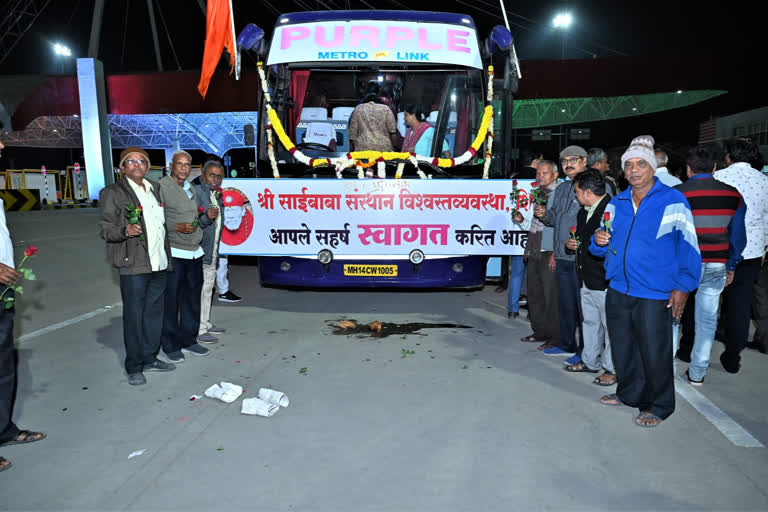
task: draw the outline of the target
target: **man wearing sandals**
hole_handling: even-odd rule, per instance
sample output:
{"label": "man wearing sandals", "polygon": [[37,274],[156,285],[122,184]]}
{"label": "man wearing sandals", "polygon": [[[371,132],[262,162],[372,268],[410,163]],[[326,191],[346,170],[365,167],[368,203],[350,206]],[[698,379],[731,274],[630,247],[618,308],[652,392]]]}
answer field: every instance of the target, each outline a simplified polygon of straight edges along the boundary
{"label": "man wearing sandals", "polygon": [[564,366],[566,371],[596,373],[603,369],[604,374],[594,379],[595,384],[606,386],[616,384],[616,379],[611,352],[610,338],[607,331],[605,300],[608,283],[605,277],[604,259],[592,255],[589,251],[588,239],[599,229],[606,208],[611,198],[606,192],[607,181],[598,169],[588,169],[574,177],[574,188],[577,200],[582,206],[577,215],[576,233],[566,242],[566,248],[576,254],[576,267],[580,289],[580,295],[583,320],[583,349],[580,362]]}
{"label": "man wearing sandals", "polygon": [[630,187],[611,200],[604,212],[611,220],[591,238],[590,253],[605,258],[606,278],[610,281],[606,299],[606,318],[612,344],[613,359],[618,377],[616,394],[602,397],[600,402],[606,405],[627,405],[640,411],[634,422],[640,427],[656,427],[674,412],[675,396],[672,368],[672,319],[681,317],[689,293],[698,286],[701,274],[701,256],[690,206],[682,193],[663,184],[654,175],[656,165],[653,136],[646,135],[635,138],[621,158],[622,167]]}
{"label": "man wearing sandals", "polygon": [[[28,443],[41,440],[47,436],[43,433],[20,430],[12,420],[13,405],[15,393],[16,371],[16,362],[14,356],[13,334],[15,307],[6,309],[4,302],[0,306],[0,446]],[[0,198],[0,284],[7,286],[15,285],[19,277],[19,273],[15,270],[13,258],[13,247],[7,227],[3,200]],[[0,472],[10,468],[12,464],[6,459],[0,456]],[[0,141],[0,151],[5,147]],[[9,290],[5,297],[14,292]]]}

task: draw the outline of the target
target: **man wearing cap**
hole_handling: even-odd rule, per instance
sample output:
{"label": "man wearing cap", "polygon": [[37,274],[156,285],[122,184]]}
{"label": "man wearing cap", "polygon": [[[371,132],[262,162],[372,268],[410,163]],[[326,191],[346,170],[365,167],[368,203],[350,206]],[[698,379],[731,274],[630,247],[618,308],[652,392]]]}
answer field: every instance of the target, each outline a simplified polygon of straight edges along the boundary
{"label": "man wearing cap", "polygon": [[200,227],[201,217],[206,214],[204,209],[199,213],[195,192],[187,180],[191,172],[191,156],[183,150],[177,150],[172,154],[171,173],[160,180],[160,195],[164,203],[165,217],[169,232],[173,269],[169,272],[162,332],[162,345],[164,353],[170,362],[179,363],[185,361],[185,355],[206,356],[211,352],[196,342],[200,320],[201,298],[203,282],[203,260],[204,252],[200,245],[203,235]]}
{"label": "man wearing cap", "polygon": [[123,333],[126,352],[125,364],[129,385],[139,385],[147,383],[142,371],[171,371],[176,367],[156,358],[160,347],[165,294],[167,281],[167,272],[171,267],[170,248],[165,228],[165,218],[159,194],[159,184],[146,178],[150,163],[147,152],[135,146],[121,151],[119,165],[122,177],[118,182],[103,189],[100,194],[100,236],[106,241],[108,259],[112,266],[119,270],[121,295],[123,306]]}
{"label": "man wearing cap", "polygon": [[599,400],[605,405],[626,405],[640,409],[634,423],[642,427],[656,427],[674,412],[675,400],[672,367],[672,319],[682,315],[688,293],[697,288],[701,274],[701,256],[690,206],[681,191],[665,186],[654,174],[656,163],[653,146],[655,140],[649,134],[635,138],[620,160],[630,188],[613,198],[605,209],[605,216],[600,229],[591,237],[590,252],[595,256],[605,258],[605,268],[609,286],[606,296],[606,318],[612,346],[613,361],[618,379],[617,393],[604,396]]}
{"label": "man wearing cap", "polygon": [[224,228],[222,232],[222,243],[229,246],[236,246],[244,243],[251,233],[253,228],[253,215],[250,210],[246,205],[247,202],[245,197],[239,189],[229,188],[223,191],[222,196],[224,208]]}
{"label": "man wearing cap", "polygon": [[573,178],[586,169],[587,152],[580,146],[569,146],[560,152],[560,165],[567,177],[565,182],[555,190],[547,205],[537,205],[534,210],[534,215],[546,225],[554,228],[554,259],[558,290],[558,303],[560,323],[560,341],[558,346],[552,346],[542,349],[546,355],[559,356],[570,356],[566,362],[571,365],[581,361],[577,353],[576,331],[580,322],[580,289],[576,269],[575,252],[567,249],[566,244],[571,236],[570,228],[577,225],[577,216],[580,208],[573,185]]}

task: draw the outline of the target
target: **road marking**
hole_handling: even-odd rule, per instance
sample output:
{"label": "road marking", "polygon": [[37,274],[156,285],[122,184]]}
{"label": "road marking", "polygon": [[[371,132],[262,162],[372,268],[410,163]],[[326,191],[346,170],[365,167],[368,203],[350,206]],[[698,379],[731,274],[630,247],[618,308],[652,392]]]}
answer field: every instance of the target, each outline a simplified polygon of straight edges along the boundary
{"label": "road marking", "polygon": [[475,308],[467,308],[467,312],[483,319],[505,327],[509,326],[507,319],[495,313],[489,311],[485,309]]}
{"label": "road marking", "polygon": [[506,306],[495,302],[484,299],[482,299],[482,302],[486,303],[493,306],[497,307],[501,309],[506,309]]}
{"label": "road marking", "polygon": [[688,402],[730,441],[737,446],[755,448],[762,448],[765,446],[742,427],[704,395],[687,383],[682,376],[678,375],[675,384],[676,392]]}
{"label": "road marking", "polygon": [[122,302],[118,302],[72,318],[68,320],[62,321],[23,335],[18,338],[18,342],[24,342],[44,335],[57,330],[74,324],[112,310],[117,307],[121,306]]}

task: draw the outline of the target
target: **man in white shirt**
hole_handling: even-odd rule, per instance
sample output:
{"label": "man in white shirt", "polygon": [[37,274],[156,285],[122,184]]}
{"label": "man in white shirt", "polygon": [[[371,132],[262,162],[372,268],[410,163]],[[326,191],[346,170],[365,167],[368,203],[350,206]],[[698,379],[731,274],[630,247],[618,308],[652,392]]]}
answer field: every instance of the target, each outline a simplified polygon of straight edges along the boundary
{"label": "man in white shirt", "polygon": [[[27,443],[41,440],[47,436],[43,433],[19,429],[12,420],[13,406],[15,394],[16,372],[16,360],[14,356],[13,334],[15,307],[6,308],[4,302],[0,302],[0,446],[6,445]],[[3,201],[0,197],[0,284],[4,286],[15,285],[19,277],[19,273],[15,269],[13,258],[13,247],[7,226]],[[13,465],[6,459],[0,456],[0,473]],[[10,290],[5,295],[6,299],[14,291]],[[0,140],[0,151],[5,147]]]}
{"label": "man in white shirt", "polygon": [[681,184],[681,180],[670,173],[666,166],[668,162],[668,154],[662,149],[655,149],[655,154],[657,165],[655,172],[655,176],[664,184],[670,187],[674,187]]}
{"label": "man in white shirt", "polygon": [[745,224],[747,236],[747,245],[742,253],[743,261],[738,265],[732,282],[724,291],[725,302],[721,315],[721,321],[725,327],[726,349],[720,357],[724,369],[730,373],[737,373],[740,368],[740,353],[746,346],[749,330],[751,307],[753,299],[753,287],[759,276],[762,260],[768,245],[768,177],[752,167],[748,162],[755,161],[759,154],[759,148],[751,138],[739,137],[727,141],[725,146],[726,154],[725,160],[728,167],[713,173],[716,179],[737,189],[746,204]]}
{"label": "man in white shirt", "polygon": [[[171,267],[170,247],[167,238],[163,205],[159,198],[159,184],[145,178],[150,164],[148,153],[141,148],[131,147],[121,152],[119,165],[123,179],[103,189],[100,194],[100,235],[107,243],[108,258],[112,266],[119,270],[121,295],[123,304],[123,332],[126,351],[125,367],[130,385],[141,385],[147,383],[142,371],[169,371],[175,369],[175,365],[161,361],[156,357],[160,347],[167,277],[167,272]],[[129,218],[128,207],[138,214]]]}

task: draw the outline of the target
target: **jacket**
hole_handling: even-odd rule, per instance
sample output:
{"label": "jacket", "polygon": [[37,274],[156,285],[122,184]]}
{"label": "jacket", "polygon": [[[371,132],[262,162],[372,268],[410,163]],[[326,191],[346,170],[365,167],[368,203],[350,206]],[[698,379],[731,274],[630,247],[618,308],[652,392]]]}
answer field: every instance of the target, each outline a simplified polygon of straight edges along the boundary
{"label": "jacket", "polygon": [[560,184],[555,190],[549,199],[547,207],[547,211],[542,221],[546,225],[554,228],[554,255],[556,259],[571,261],[575,261],[575,255],[566,251],[565,244],[570,236],[570,227],[576,225],[578,211],[581,207],[576,199],[573,182],[569,179]]}
{"label": "jacket", "polygon": [[598,290],[605,291],[608,287],[608,282],[605,277],[604,259],[593,255],[589,251],[589,241],[592,235],[600,228],[606,206],[612,198],[607,193],[597,205],[591,216],[587,221],[587,208],[582,208],[577,214],[577,228],[576,235],[580,242],[576,251],[576,264],[579,286],[592,290]]}
{"label": "jacket", "polygon": [[[141,241],[141,237],[127,237],[126,232],[127,222],[125,206],[129,205],[134,208],[140,205],[140,201],[128,183],[126,177],[119,181],[102,189],[99,199],[100,211],[100,237],[106,241],[107,259],[112,266],[118,269],[121,275],[134,275],[152,273],[151,263],[146,241]],[[167,270],[172,270],[170,248],[166,229],[165,248],[168,265]],[[161,202],[159,196],[159,183],[144,178],[152,187],[152,191],[157,201]],[[143,216],[139,216],[139,223],[143,231],[147,232]]]}
{"label": "jacket", "polygon": [[[202,240],[200,245],[204,252],[203,263],[209,265],[216,263],[213,259],[214,245],[216,238],[216,228],[217,224],[216,219],[210,219],[207,214],[200,215],[200,227],[202,230]],[[210,197],[211,186],[203,182],[197,177],[191,183],[194,190],[198,205],[207,211],[211,204]],[[219,209],[219,215],[222,216],[224,212],[223,203],[220,195],[217,199],[217,205]],[[223,227],[223,216],[218,235],[220,244],[221,238],[221,231]]]}
{"label": "jacket", "polygon": [[[682,193],[661,183],[658,178],[654,178],[654,184],[642,201],[635,215],[632,203],[632,188],[627,189],[611,200],[604,211],[612,216],[610,246],[600,247],[596,245],[592,235],[589,250],[595,256],[605,258],[606,279],[610,281],[609,287],[623,294],[644,299],[666,300],[674,289],[688,293],[698,287],[701,274],[701,257],[690,207]],[[601,220],[601,228],[606,226]]]}

